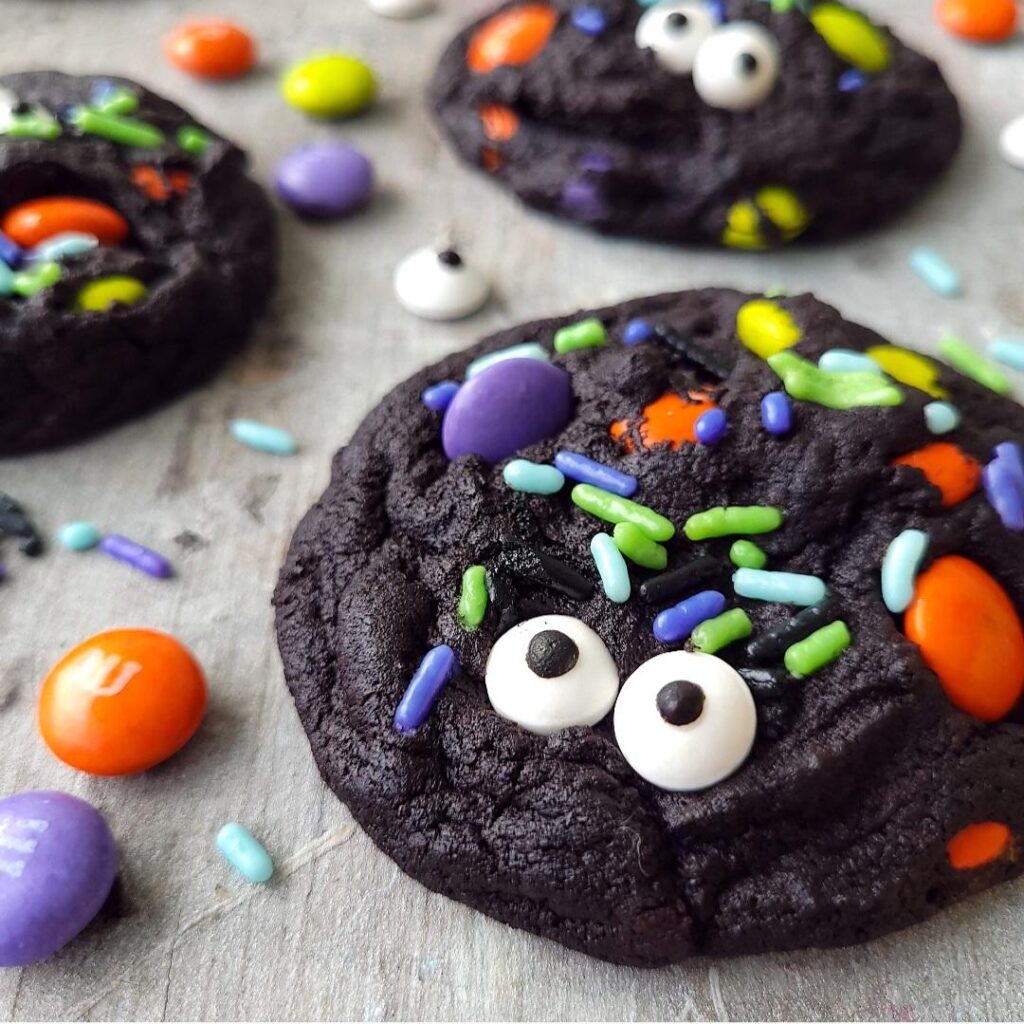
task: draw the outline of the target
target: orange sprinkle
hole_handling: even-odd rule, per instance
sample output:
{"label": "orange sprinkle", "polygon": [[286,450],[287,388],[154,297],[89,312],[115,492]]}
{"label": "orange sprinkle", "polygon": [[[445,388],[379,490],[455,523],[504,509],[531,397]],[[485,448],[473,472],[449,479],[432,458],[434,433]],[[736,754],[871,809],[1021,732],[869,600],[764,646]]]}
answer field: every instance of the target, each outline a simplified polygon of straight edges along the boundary
{"label": "orange sprinkle", "polygon": [[968,40],[978,42],[997,42],[1007,39],[1014,31],[1017,20],[1017,9],[1014,0],[938,0],[935,6],[935,18],[948,32]]}
{"label": "orange sprinkle", "polygon": [[[674,451],[684,443],[696,443],[695,423],[702,414],[717,406],[705,392],[692,392],[685,398],[673,392],[668,392],[644,407],[638,430],[643,446],[648,449],[660,444],[668,443]],[[629,451],[633,450],[633,440],[629,432],[633,422],[629,420],[618,420],[609,427],[612,438],[618,441]]]}
{"label": "orange sprinkle", "polygon": [[151,165],[137,165],[131,168],[131,181],[149,198],[158,202],[165,202],[169,196],[168,188],[158,171]]}
{"label": "orange sprinkle", "polygon": [[1010,848],[1012,837],[1009,828],[1003,823],[989,821],[968,825],[953,836],[946,844],[947,852],[951,866],[959,871],[980,867],[1002,856]]}
{"label": "orange sprinkle", "polygon": [[474,73],[486,73],[505,65],[523,65],[534,59],[544,48],[558,21],[559,15],[552,7],[541,3],[526,3],[503,11],[486,21],[476,32],[470,41],[467,52],[467,65]]}
{"label": "orange sprinkle", "polygon": [[192,185],[194,178],[190,172],[183,170],[171,170],[167,172],[167,179],[175,193],[179,195],[184,195]]}
{"label": "orange sprinkle", "polygon": [[981,479],[981,465],[954,444],[947,442],[936,442],[897,458],[892,464],[896,466],[904,465],[920,470],[932,485],[940,491],[943,506],[951,507],[966,499],[978,489]]}
{"label": "orange sprinkle", "polygon": [[503,161],[500,153],[494,147],[483,147],[480,152],[480,156],[481,164],[488,172],[495,173],[500,170]]}
{"label": "orange sprinkle", "polygon": [[495,142],[502,142],[510,140],[517,133],[519,126],[519,118],[512,108],[501,104],[486,104],[479,109],[479,115],[483,131],[487,138]]}

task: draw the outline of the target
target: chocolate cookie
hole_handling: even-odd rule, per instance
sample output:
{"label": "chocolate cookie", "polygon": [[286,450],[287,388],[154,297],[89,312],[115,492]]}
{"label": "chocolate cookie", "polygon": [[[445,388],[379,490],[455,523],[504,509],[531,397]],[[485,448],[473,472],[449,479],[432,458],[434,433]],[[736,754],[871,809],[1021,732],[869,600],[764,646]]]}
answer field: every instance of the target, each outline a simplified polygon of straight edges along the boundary
{"label": "chocolate cookie", "polygon": [[914,201],[951,160],[962,136],[958,108],[936,65],[857,12],[835,2],[743,0],[666,0],[653,6],[632,0],[515,0],[462,32],[444,53],[432,85],[432,99],[441,124],[462,157],[504,182],[530,206],[590,225],[599,231],[676,242],[713,242],[740,249],[764,249],[800,238],[829,239],[861,231],[888,219]]}
{"label": "chocolate cookie", "polygon": [[[857,942],[928,917],[942,906],[1021,872],[1016,850],[1024,825],[1024,733],[1018,707],[1024,683],[1024,464],[1024,410],[946,365],[890,344],[809,295],[774,300],[709,289],[658,296],[506,330],[421,372],[388,394],[335,459],[330,486],[296,531],[276,592],[278,637],[288,683],[322,774],[377,844],[416,880],[501,920],[612,961],[657,966],[698,953],[735,954]],[[957,354],[958,362],[1002,392],[999,372]]]}
{"label": "chocolate cookie", "polygon": [[277,229],[263,190],[245,175],[245,156],[235,145],[196,123],[184,110],[135,84],[118,79],[34,72],[0,77],[0,442],[0,453],[11,454],[74,441],[143,411],[202,381],[245,339],[273,290]]}

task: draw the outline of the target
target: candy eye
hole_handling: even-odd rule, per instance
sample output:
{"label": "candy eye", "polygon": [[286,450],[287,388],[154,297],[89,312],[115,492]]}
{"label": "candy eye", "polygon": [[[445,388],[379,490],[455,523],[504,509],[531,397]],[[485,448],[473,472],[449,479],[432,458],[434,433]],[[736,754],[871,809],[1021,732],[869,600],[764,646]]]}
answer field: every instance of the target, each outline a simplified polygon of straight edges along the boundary
{"label": "candy eye", "polygon": [[451,320],[467,316],[481,308],[487,300],[490,289],[487,279],[454,249],[439,251],[424,247],[402,260],[395,271],[394,286],[398,300],[410,312],[422,318],[434,320]]}
{"label": "candy eye", "polygon": [[624,683],[615,706],[613,721],[616,740],[629,765],[646,780],[664,791],[687,792],[706,788],[729,776],[746,760],[754,741],[757,724],[756,708],[751,693],[741,677],[725,661],[710,655],[678,651],[658,655],[641,665]]}
{"label": "candy eye", "polygon": [[524,621],[506,632],[493,646],[486,666],[485,681],[489,700],[497,713],[533,733],[547,735],[564,728],[595,725],[612,709],[618,691],[619,677],[615,663],[599,636],[580,620],[568,616],[548,615]]}
{"label": "candy eye", "polygon": [[637,25],[635,37],[637,47],[653,50],[659,63],[673,74],[689,74],[693,68],[695,56],[702,43],[710,36],[714,28],[714,21],[705,5],[697,2],[658,3],[643,15]]}
{"label": "candy eye", "polygon": [[709,106],[738,111],[752,108],[766,99],[774,87],[779,74],[780,56],[778,45],[773,36],[760,25],[750,22],[735,22],[726,25],[711,34],[700,47],[693,63],[693,81],[699,96]]}

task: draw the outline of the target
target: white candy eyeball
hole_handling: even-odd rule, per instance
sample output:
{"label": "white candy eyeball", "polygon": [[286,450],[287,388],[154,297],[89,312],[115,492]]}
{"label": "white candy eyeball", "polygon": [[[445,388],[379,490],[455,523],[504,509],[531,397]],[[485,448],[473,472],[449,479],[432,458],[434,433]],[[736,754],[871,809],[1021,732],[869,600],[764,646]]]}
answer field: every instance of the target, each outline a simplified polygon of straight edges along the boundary
{"label": "white candy eyeball", "polygon": [[707,788],[729,776],[743,764],[752,748],[757,728],[756,706],[746,684],[730,665],[713,655],[676,651],[658,655],[642,664],[625,682],[616,701],[613,720],[616,741],[627,762],[642,777],[662,790],[686,793]]}
{"label": "white candy eyeball", "polygon": [[672,3],[659,3],[647,10],[638,22],[635,34],[636,45],[640,48],[653,50],[659,63],[667,70],[674,74],[689,74],[693,68],[695,56],[700,46],[712,33],[715,23],[706,4],[699,2],[676,2]]}
{"label": "white candy eyeball", "polygon": [[373,12],[381,16],[396,19],[416,18],[433,10],[435,5],[434,0],[366,0],[367,7]]}
{"label": "white candy eyeball", "polygon": [[419,317],[432,320],[455,320],[469,315],[480,309],[486,303],[491,287],[482,273],[466,263],[457,251],[449,249],[440,252],[432,248],[423,248],[409,255],[395,268],[394,287],[398,300],[405,309]]}
{"label": "white candy eyeball", "polygon": [[760,25],[752,22],[732,22],[718,29],[700,46],[693,64],[693,79],[698,95],[709,106],[737,111],[750,109],[765,100],[774,88],[778,77],[781,59],[778,45],[773,35]]}
{"label": "white candy eyeball", "polygon": [[602,640],[589,626],[571,616],[547,615],[521,622],[502,635],[492,648],[485,670],[485,683],[490,703],[499,715],[536,734],[547,735],[568,727],[596,725],[614,706],[619,684],[618,669]]}

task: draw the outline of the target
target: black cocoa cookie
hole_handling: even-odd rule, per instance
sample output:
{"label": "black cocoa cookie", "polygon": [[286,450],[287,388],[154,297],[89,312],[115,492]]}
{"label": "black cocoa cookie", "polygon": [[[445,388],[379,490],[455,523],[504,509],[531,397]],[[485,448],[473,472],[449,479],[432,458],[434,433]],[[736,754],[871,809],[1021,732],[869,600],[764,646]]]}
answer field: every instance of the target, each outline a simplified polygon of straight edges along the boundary
{"label": "black cocoa cookie", "polygon": [[951,368],[890,344],[809,295],[771,299],[709,289],[653,297],[506,330],[421,372],[386,396],[335,459],[330,486],[296,531],[276,592],[278,637],[288,683],[322,774],[377,844],[416,880],[503,921],[615,962],[658,966],[699,953],[730,954],[854,943],[918,921],[959,898],[1020,873],[1017,846],[1024,827],[1024,733],[1018,705],[1024,685],[1024,484],[1022,408]]}
{"label": "black cocoa cookie", "polygon": [[264,191],[246,176],[244,154],[236,146],[195,122],[184,110],[136,84],[114,78],[34,72],[0,77],[0,426],[0,453],[16,453],[74,441],[139,413],[202,381],[243,341],[267,303],[275,276],[276,228]]}
{"label": "black cocoa cookie", "polygon": [[432,100],[442,127],[464,159],[501,180],[528,204],[606,232],[677,242],[711,242],[741,249],[764,249],[800,238],[819,240],[851,234],[885,221],[914,201],[951,160],[962,136],[958,106],[936,65],[854,10],[834,2],[781,4],[764,0],[666,0],[653,6],[626,0],[515,0],[464,30],[444,53],[432,86]]}

